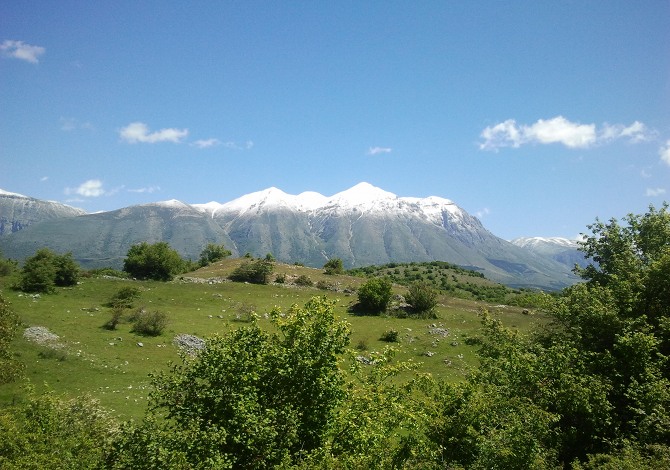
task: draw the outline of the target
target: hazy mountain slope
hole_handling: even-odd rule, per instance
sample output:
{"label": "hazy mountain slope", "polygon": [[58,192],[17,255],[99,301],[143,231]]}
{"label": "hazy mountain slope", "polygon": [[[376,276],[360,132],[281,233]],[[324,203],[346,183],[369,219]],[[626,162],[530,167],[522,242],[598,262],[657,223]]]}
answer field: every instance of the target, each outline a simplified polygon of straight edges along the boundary
{"label": "hazy mountain slope", "polygon": [[55,202],[41,200],[18,194],[0,190],[0,235],[8,235],[23,229],[35,223],[47,220],[51,220],[66,217],[72,217],[86,214],[83,210]]}
{"label": "hazy mountain slope", "polygon": [[35,224],[2,241],[2,249],[5,256],[18,259],[22,259],[33,254],[39,247],[46,246],[58,252],[72,252],[75,259],[87,268],[109,266],[120,268],[128,250],[134,243],[166,241],[185,258],[197,259],[201,251],[207,243],[222,243],[231,248],[233,243],[220,226],[207,217],[203,217],[202,211],[177,201],[170,202],[134,206],[114,211],[81,216],[74,219],[58,219]]}
{"label": "hazy mountain slope", "polygon": [[571,269],[576,265],[583,267],[589,264],[580,250],[578,241],[559,237],[522,237],[510,241],[517,246],[524,248],[533,252],[540,256],[546,257],[565,265]]}

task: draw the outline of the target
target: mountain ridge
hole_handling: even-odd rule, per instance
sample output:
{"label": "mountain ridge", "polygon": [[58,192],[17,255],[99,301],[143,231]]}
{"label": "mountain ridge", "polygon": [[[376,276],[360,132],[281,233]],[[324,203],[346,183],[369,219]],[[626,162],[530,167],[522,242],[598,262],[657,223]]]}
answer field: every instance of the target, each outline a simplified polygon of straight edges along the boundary
{"label": "mountain ridge", "polygon": [[23,259],[35,252],[35,247],[46,246],[61,252],[70,251],[84,267],[120,266],[129,248],[135,243],[165,241],[187,258],[196,259],[206,243],[223,243],[237,256],[249,253],[260,257],[270,252],[280,261],[301,263],[319,268],[330,258],[339,257],[348,268],[393,262],[445,261],[480,271],[491,279],[508,285],[557,289],[575,282],[576,278],[565,265],[505,241],[488,231],[479,220],[448,199],[432,196],[425,198],[401,197],[367,183],[360,183],[329,197],[313,192],[291,195],[273,187],[247,194],[226,203],[188,204],[174,199],[137,205],[106,212],[43,220],[0,239],[0,247],[7,256]]}

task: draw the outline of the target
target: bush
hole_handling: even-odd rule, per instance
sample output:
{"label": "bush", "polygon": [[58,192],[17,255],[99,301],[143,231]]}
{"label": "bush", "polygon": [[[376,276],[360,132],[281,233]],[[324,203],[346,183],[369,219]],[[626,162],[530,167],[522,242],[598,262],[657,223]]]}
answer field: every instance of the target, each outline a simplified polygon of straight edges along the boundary
{"label": "bush", "polygon": [[203,267],[226,258],[231,255],[231,251],[226,249],[223,244],[217,245],[218,244],[209,243],[202,251],[200,255],[199,262],[199,266]]}
{"label": "bush", "polygon": [[382,334],[380,338],[381,341],[387,342],[391,342],[395,343],[399,342],[399,333],[396,329],[391,329]]}
{"label": "bush", "polygon": [[321,290],[332,290],[334,289],[334,285],[326,281],[322,280],[321,280],[316,283],[316,287]]}
{"label": "bush", "polygon": [[364,283],[358,290],[358,300],[359,304],[358,308],[362,311],[377,314],[384,312],[387,308],[392,296],[392,286],[390,281],[385,278],[373,278]]}
{"label": "bush", "polygon": [[148,311],[141,309],[133,316],[134,322],[132,332],[148,336],[157,336],[161,335],[168,322],[167,314],[156,311]]}
{"label": "bush", "polygon": [[112,316],[110,320],[106,324],[105,322],[104,328],[111,330],[115,330],[123,315],[124,311],[124,307],[119,306],[115,306],[112,310]]}
{"label": "bush", "polygon": [[278,274],[277,274],[275,278],[275,283],[284,284],[286,281],[286,274],[282,273]]}
{"label": "bush", "polygon": [[426,316],[431,314],[437,305],[437,292],[427,284],[422,282],[418,282],[410,285],[408,294],[404,297],[411,306],[410,312],[416,315]]}
{"label": "bush", "polygon": [[183,272],[187,264],[176,251],[170,248],[169,244],[165,242],[160,242],[153,244],[149,244],[144,242],[132,246],[129,250],[126,258],[124,262],[123,270],[132,276],[139,279],[149,279],[161,281],[166,281],[171,280],[174,276]]}
{"label": "bush", "polygon": [[54,292],[57,286],[62,287],[75,285],[79,279],[79,268],[72,258],[72,254],[59,255],[47,248],[42,248],[36,252],[33,256],[27,259],[21,271],[21,275],[17,287],[24,292],[47,293]]}
{"label": "bush", "polygon": [[238,282],[248,282],[256,284],[267,284],[269,281],[269,277],[274,269],[274,265],[271,261],[265,260],[257,260],[255,261],[246,261],[232,272],[229,277],[232,280]]}
{"label": "bush", "polygon": [[344,273],[343,265],[343,261],[339,258],[333,258],[324,264],[325,274],[331,275],[340,274]]}
{"label": "bush", "polygon": [[309,287],[313,285],[313,281],[307,276],[303,274],[304,275],[301,275],[297,278],[294,281],[296,285]]}
{"label": "bush", "polygon": [[118,308],[122,309],[127,308],[133,308],[133,302],[138,298],[140,294],[140,290],[135,287],[127,286],[122,288],[113,295],[107,305],[112,308]]}

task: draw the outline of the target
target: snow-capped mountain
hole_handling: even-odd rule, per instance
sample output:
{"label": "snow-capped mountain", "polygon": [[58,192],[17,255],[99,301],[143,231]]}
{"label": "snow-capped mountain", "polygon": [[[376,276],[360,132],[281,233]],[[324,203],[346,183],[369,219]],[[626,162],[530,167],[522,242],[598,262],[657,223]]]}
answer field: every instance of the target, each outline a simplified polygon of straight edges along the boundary
{"label": "snow-capped mountain", "polygon": [[340,257],[347,267],[400,262],[442,260],[480,271],[490,278],[509,285],[559,288],[573,283],[576,279],[566,266],[501,239],[486,230],[480,221],[449,200],[434,196],[425,198],[401,197],[366,183],[362,183],[329,197],[313,192],[290,195],[276,188],[251,193],[225,203],[188,204],[174,200],[134,206],[103,213],[45,221],[0,240],[2,251],[8,256],[20,259],[31,255],[37,246],[48,246],[58,251],[72,251],[75,258],[86,267],[109,266],[119,267],[131,245],[140,242],[166,241],[184,256],[195,260],[206,243],[223,243],[236,255],[250,253],[259,257],[271,252],[280,262],[301,262],[309,266],[320,267],[330,258]]}
{"label": "snow-capped mountain", "polygon": [[512,244],[529,250],[541,256],[547,257],[572,268],[576,265],[583,267],[588,263],[583,254],[579,249],[580,245],[578,240],[559,237],[521,237],[511,241]]}
{"label": "snow-capped mountain", "polygon": [[41,221],[55,219],[65,217],[72,217],[86,214],[83,210],[59,203],[50,201],[45,201],[0,189],[0,235],[6,235],[17,232],[30,225]]}

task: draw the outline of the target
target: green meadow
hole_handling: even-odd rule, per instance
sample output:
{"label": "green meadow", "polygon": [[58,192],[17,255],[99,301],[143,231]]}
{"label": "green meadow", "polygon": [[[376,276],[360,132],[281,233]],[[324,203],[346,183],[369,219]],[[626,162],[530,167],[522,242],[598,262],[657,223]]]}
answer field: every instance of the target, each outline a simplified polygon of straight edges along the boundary
{"label": "green meadow", "polygon": [[[271,328],[267,315],[274,307],[286,311],[293,304],[304,305],[312,296],[325,296],[337,302],[336,315],[350,324],[352,357],[363,356],[391,345],[397,349],[396,359],[418,362],[418,370],[451,381],[460,381],[476,364],[474,339],[480,330],[479,312],[484,308],[509,327],[527,330],[534,323],[543,321],[544,315],[517,307],[440,295],[434,319],[402,318],[394,315],[366,316],[350,314],[347,308],[357,300],[355,290],[366,278],[346,275],[325,275],[323,270],[291,265],[276,264],[273,277],[284,274],[287,282],[259,285],[227,281],[227,276],[241,260],[225,260],[168,282],[144,281],[105,277],[83,277],[75,287],[58,289],[57,293],[35,296],[10,289],[10,278],[0,278],[1,292],[23,323],[13,346],[16,356],[26,367],[24,380],[0,387],[0,407],[23,400],[27,385],[40,392],[48,389],[65,396],[90,395],[119,418],[139,418],[145,410],[151,385],[150,373],[168,369],[170,362],[180,362],[179,349],[172,341],[177,334],[189,334],[204,338],[248,325],[253,314],[262,326]],[[169,322],[161,335],[154,337],[134,333],[128,317],[137,308],[165,313]],[[141,294],[113,331],[103,327],[111,317],[110,298],[122,288],[129,286],[138,288]],[[40,344],[22,337],[23,329],[36,326],[45,327],[59,339],[48,344]],[[387,343],[380,338],[391,330],[397,331],[398,343]],[[314,286],[298,286],[291,281],[303,275],[313,282]],[[393,290],[399,294],[406,292],[406,287],[396,284]]]}

